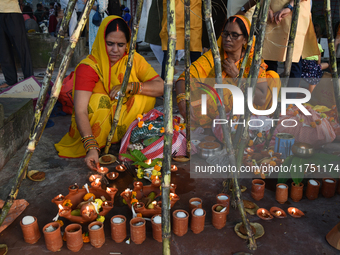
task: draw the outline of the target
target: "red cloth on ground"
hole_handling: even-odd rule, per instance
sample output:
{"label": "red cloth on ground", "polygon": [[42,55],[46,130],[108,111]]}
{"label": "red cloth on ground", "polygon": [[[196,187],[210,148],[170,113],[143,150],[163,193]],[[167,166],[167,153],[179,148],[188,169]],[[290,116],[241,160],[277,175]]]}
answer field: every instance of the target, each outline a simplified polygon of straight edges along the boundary
{"label": "red cloth on ground", "polygon": [[75,90],[79,90],[88,91],[92,92],[94,88],[96,83],[99,81],[99,77],[95,71],[89,66],[84,64],[80,64],[77,69],[75,80]]}

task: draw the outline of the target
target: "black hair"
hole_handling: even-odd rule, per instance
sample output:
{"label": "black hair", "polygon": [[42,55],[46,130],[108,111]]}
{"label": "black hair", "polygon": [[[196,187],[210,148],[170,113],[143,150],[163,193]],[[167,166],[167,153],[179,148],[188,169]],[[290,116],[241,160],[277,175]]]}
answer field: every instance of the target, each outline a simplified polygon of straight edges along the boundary
{"label": "black hair", "polygon": [[35,6],[38,8],[42,7],[44,6],[40,3],[39,3]]}
{"label": "black hair", "polygon": [[121,31],[123,32],[126,38],[127,42],[131,41],[130,40],[130,32],[129,28],[127,24],[123,19],[118,18],[113,20],[112,20],[108,25],[105,32],[105,37],[110,33],[112,32]]}
{"label": "black hair", "polygon": [[[249,35],[245,25],[243,21],[238,17],[233,16],[229,18],[226,22],[223,28],[224,29],[228,23],[231,23],[235,21],[233,20],[235,20],[237,24],[238,24],[243,35],[246,40],[248,40]],[[235,19],[236,17],[236,21]]]}
{"label": "black hair", "polygon": [[49,6],[50,4],[50,8],[52,6],[53,8],[55,3],[54,2],[50,2]]}
{"label": "black hair", "polygon": [[34,20],[33,12],[32,8],[28,5],[25,5],[23,8],[23,14],[28,14],[32,20],[33,18]]}

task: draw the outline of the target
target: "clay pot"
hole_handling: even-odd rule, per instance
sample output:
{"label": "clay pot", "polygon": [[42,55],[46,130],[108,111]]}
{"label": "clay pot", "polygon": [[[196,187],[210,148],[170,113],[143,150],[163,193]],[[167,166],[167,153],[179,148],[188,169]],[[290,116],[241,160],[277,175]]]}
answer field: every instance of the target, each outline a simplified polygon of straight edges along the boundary
{"label": "clay pot", "polygon": [[[226,194],[222,193],[221,193],[217,195],[216,198],[217,204],[220,204],[224,206],[225,207],[227,207],[226,211],[228,216],[229,212],[230,204],[230,196]],[[229,198],[227,199],[219,199],[220,196],[225,196]]]}
{"label": "clay pot", "polygon": [[198,216],[193,213],[199,208],[196,208],[191,211],[191,217],[192,215],[190,226],[191,230],[196,234],[197,234],[203,231],[204,229],[205,219],[206,213],[204,209],[202,209],[204,213],[203,214],[202,216]]}
{"label": "clay pot", "polygon": [[[336,188],[336,180],[333,178],[323,178],[322,180],[322,184],[321,191],[322,195],[327,198],[330,198],[334,196]],[[327,180],[331,180],[333,181],[332,183],[325,181]]]}
{"label": "clay pot", "polygon": [[251,195],[254,200],[258,201],[262,199],[264,195],[265,187],[265,182],[263,180],[259,179],[253,179],[252,182]]}
{"label": "clay pot", "polygon": [[79,187],[79,186],[75,184],[70,186],[69,186],[68,190],[69,188],[69,194],[74,193],[76,193],[78,191]]}
{"label": "clay pot", "polygon": [[[45,241],[45,243],[48,250],[55,252],[61,249],[63,245],[63,242],[60,229],[60,224],[56,222],[51,222],[53,223],[49,223],[44,226],[42,232],[43,230]],[[52,225],[55,229],[55,230],[51,232],[47,232],[45,231],[47,227],[51,226]]]}
{"label": "clay pot", "polygon": [[320,183],[319,181],[315,180],[313,181],[317,182],[317,185],[312,185],[309,180],[308,183],[306,191],[306,196],[309,200],[313,200],[317,198],[319,193]]}
{"label": "clay pot", "polygon": [[337,193],[340,194],[340,182],[339,180],[337,187]]}
{"label": "clay pot", "polygon": [[[188,230],[189,216],[189,214],[184,210],[177,210],[173,212],[173,223],[172,227],[174,234],[176,234],[178,236],[182,236],[186,234]],[[186,214],[186,216],[185,218],[181,218],[177,217],[177,213],[179,212],[182,212]]]}
{"label": "clay pot", "polygon": [[224,205],[220,204],[216,204],[212,206],[212,225],[217,229],[221,229],[226,225],[227,217],[227,210],[226,210],[223,212],[218,212],[215,210],[217,206],[220,206],[225,207]]}
{"label": "clay pot", "polygon": [[[117,243],[120,243],[124,241],[127,235],[126,232],[126,217],[122,215],[115,215],[117,216],[113,216],[110,221],[111,223],[111,236],[113,240]],[[120,218],[124,220],[123,222],[119,223],[114,223],[112,220],[115,218]]]}
{"label": "clay pot", "polygon": [[67,248],[72,251],[74,252],[78,252],[83,246],[82,230],[82,226],[79,224],[70,224],[65,228],[66,238]]}
{"label": "clay pot", "polygon": [[296,186],[294,182],[292,182],[291,187],[291,191],[290,195],[291,199],[295,202],[299,202],[302,198],[303,194],[303,188],[304,184],[302,183],[299,184],[299,186]]}
{"label": "clay pot", "polygon": [[[145,219],[144,219],[140,217],[137,217],[130,220],[130,225],[131,239],[135,244],[139,244],[143,243],[146,238],[146,224]],[[139,226],[135,226],[134,224],[138,222],[143,222],[143,224]]]}
{"label": "clay pot", "polygon": [[[190,211],[191,211],[196,208],[202,208],[202,200],[200,198],[196,197],[192,198],[189,200],[189,205]],[[191,203],[193,202],[197,202],[196,201],[201,203],[197,205]]]}
{"label": "clay pot", "polygon": [[[276,199],[280,204],[284,204],[288,199],[288,185],[282,183],[278,183],[276,186]],[[285,186],[285,188],[281,188],[281,186]]]}
{"label": "clay pot", "polygon": [[34,222],[30,224],[26,225],[23,225],[21,219],[20,224],[22,230],[24,239],[26,243],[33,244],[37,242],[41,236],[41,233],[40,233],[38,224],[37,219],[36,217],[32,216],[34,218]]}
{"label": "clay pot", "polygon": [[[105,243],[105,235],[103,225],[103,223],[98,221],[93,221],[95,222],[90,223],[88,227],[89,233],[89,238],[92,246],[99,248]],[[100,226],[100,228],[95,230],[91,229],[94,225],[96,225]]]}
{"label": "clay pot", "polygon": [[161,242],[162,242],[162,224],[160,223],[156,223],[155,224],[154,219],[156,216],[160,216],[161,218],[161,214],[156,214],[158,215],[155,215],[151,218],[152,228],[153,237],[156,241]]}

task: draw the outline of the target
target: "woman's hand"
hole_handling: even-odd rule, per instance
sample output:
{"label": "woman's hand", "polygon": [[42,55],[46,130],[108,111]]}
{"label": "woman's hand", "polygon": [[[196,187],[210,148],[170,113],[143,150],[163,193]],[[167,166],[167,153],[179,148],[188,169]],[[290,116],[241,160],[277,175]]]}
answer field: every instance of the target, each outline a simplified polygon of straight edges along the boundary
{"label": "woman's hand", "polygon": [[[182,100],[178,105],[180,114],[181,114],[185,121],[186,121],[186,100]],[[190,120],[188,121],[196,121],[197,119],[194,114],[192,107],[190,105]]]}
{"label": "woman's hand", "polygon": [[228,58],[224,60],[223,59],[223,64],[222,64],[224,72],[229,76],[232,78],[236,78],[238,76],[239,72],[238,68],[236,66],[234,61]]}
{"label": "woman's hand", "polygon": [[92,171],[97,171],[97,166],[99,163],[99,158],[98,151],[96,149],[93,149],[89,150],[84,160],[89,169],[94,170]]}
{"label": "woman's hand", "polygon": [[274,14],[273,10],[269,7],[268,16],[267,21],[270,23],[274,23]]}
{"label": "woman's hand", "polygon": [[[117,98],[115,98],[118,93],[121,89],[122,85],[116,85],[115,87],[114,85],[110,92],[110,95],[109,96],[111,100],[117,99],[116,100],[119,98],[115,99]],[[130,83],[128,83],[126,90],[126,94],[127,94],[131,91],[132,87],[132,84]]]}
{"label": "woman's hand", "polygon": [[274,19],[277,25],[278,24],[279,24],[282,20],[283,19],[288,16],[291,12],[292,11],[288,8],[284,8],[279,11],[275,13],[274,14]]}

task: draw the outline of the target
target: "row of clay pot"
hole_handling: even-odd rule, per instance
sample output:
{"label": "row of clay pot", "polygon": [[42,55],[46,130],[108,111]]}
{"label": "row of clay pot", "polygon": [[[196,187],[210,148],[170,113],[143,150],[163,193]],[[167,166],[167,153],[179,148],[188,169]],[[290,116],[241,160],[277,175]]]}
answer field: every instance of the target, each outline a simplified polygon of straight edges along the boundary
{"label": "row of clay pot", "polygon": [[[329,198],[334,196],[336,189],[336,180],[332,178],[323,178],[322,180],[321,193],[324,197]],[[284,203],[288,200],[288,186],[285,184],[277,184],[276,187],[276,199],[279,203],[283,204]],[[291,191],[290,195],[291,199],[295,202],[297,202],[301,200],[303,195],[303,190],[304,184],[300,182],[299,186],[295,185],[294,181],[293,183],[292,181],[291,187]],[[312,185],[309,180],[306,191],[306,194],[305,194],[308,199],[313,200],[317,198],[319,193],[320,186],[320,182],[316,180],[313,180],[318,184],[316,185]],[[340,184],[338,187],[338,192],[340,195]],[[331,180],[334,182],[329,182],[325,180]],[[282,187],[285,186],[284,188]]]}

